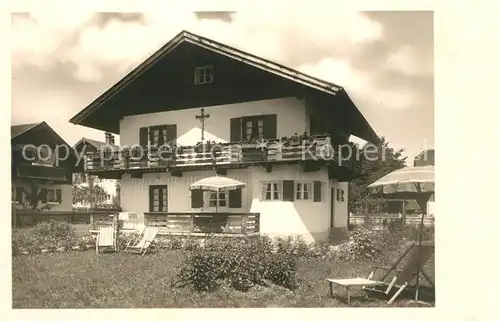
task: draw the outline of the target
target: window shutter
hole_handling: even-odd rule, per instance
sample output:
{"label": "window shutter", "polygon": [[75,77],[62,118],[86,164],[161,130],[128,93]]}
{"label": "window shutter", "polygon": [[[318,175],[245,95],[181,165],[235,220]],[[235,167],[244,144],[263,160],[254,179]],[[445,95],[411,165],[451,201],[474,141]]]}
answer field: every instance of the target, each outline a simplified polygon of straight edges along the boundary
{"label": "window shutter", "polygon": [[62,190],[60,189],[56,189],[56,200],[58,203],[62,203]]}
{"label": "window shutter", "polygon": [[283,201],[289,201],[293,202],[294,200],[294,181],[292,180],[284,180],[283,183]]}
{"label": "window shutter", "polygon": [[241,118],[231,118],[230,121],[230,142],[237,142],[241,141],[241,133],[242,131]]}
{"label": "window shutter", "polygon": [[191,193],[191,207],[194,208],[202,208],[203,206],[203,191],[201,190],[192,190]]}
{"label": "window shutter", "polygon": [[40,201],[41,199],[42,203],[47,203],[47,189],[45,188],[41,188],[40,197]]}
{"label": "window shutter", "polygon": [[321,202],[322,200],[322,182],[320,181],[314,181],[314,185],[313,190],[314,194],[313,199],[314,202]]}
{"label": "window shutter", "polygon": [[154,188],[153,186],[149,186],[149,212],[154,212]]}
{"label": "window shutter", "polygon": [[148,127],[142,127],[140,128],[139,137],[139,145],[143,147],[146,147],[148,144]]}
{"label": "window shutter", "polygon": [[177,125],[175,124],[171,125],[166,125],[167,135],[168,142],[165,143],[169,143],[176,144],[177,132]]}
{"label": "window shutter", "polygon": [[230,190],[229,193],[229,208],[241,208],[242,206],[242,191],[241,189],[238,189],[234,190]]}
{"label": "window shutter", "polygon": [[265,114],[263,123],[264,123],[263,129],[263,133],[264,139],[276,139],[277,137],[277,116],[276,114],[272,114],[270,115],[266,115]]}
{"label": "window shutter", "polygon": [[23,197],[24,189],[21,187],[16,187],[15,195],[16,197],[16,201],[22,203],[23,201]]}

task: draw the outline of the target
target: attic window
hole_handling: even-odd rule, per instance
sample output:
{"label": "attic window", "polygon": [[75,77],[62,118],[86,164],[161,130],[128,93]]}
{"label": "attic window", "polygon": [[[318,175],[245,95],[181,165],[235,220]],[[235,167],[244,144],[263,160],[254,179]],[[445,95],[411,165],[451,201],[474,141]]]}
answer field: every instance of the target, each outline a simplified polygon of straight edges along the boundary
{"label": "attic window", "polygon": [[195,85],[204,84],[208,84],[213,82],[214,78],[213,70],[213,66],[200,66],[202,67],[197,67],[195,68],[194,77],[194,81]]}

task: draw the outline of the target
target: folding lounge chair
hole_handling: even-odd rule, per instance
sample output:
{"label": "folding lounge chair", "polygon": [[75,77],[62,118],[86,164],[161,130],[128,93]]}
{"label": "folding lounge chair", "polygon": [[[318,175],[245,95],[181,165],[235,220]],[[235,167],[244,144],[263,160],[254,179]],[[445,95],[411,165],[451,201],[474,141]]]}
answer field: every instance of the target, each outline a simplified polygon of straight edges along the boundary
{"label": "folding lounge chair", "polygon": [[98,234],[96,240],[96,251],[97,255],[100,251],[107,251],[111,250],[115,252],[117,251],[116,241],[115,234],[115,230],[114,226],[109,226],[111,227],[100,227],[98,231]]}
{"label": "folding lounge chair", "polygon": [[145,255],[148,250],[152,249],[156,251],[158,250],[154,242],[154,240],[159,231],[159,228],[153,227],[146,227],[139,237],[134,240],[131,240],[127,245],[125,251],[127,252]]}
{"label": "folding lounge chair", "polygon": [[[430,259],[434,253],[434,242],[423,242],[419,253],[419,248],[418,244],[414,243],[410,246],[392,266],[388,268],[378,267],[373,268],[378,269],[386,270],[385,275],[378,281],[373,279],[374,274],[373,270],[367,278],[337,279],[327,279],[330,285],[330,292],[333,297],[333,284],[341,285],[346,289],[348,305],[350,302],[349,289],[353,286],[362,286],[362,289],[369,292],[373,292],[385,295],[389,299],[387,303],[391,304],[411,282],[416,275],[419,269],[426,280],[434,287],[433,283],[422,269]],[[409,254],[409,258],[401,270],[395,268]],[[393,271],[396,272],[390,283],[385,281]],[[399,289],[391,296],[391,291],[395,288]]]}

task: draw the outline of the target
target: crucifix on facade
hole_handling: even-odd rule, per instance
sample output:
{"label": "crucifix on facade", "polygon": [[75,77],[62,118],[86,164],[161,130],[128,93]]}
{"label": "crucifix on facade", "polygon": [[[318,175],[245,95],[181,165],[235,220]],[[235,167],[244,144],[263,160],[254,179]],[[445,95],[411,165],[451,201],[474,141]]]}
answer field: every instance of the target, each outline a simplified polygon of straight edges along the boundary
{"label": "crucifix on facade", "polygon": [[204,127],[205,119],[209,118],[210,116],[209,114],[205,114],[204,112],[204,108],[202,108],[201,111],[201,115],[196,115],[195,118],[199,120],[200,120],[201,124],[201,140],[204,141]]}

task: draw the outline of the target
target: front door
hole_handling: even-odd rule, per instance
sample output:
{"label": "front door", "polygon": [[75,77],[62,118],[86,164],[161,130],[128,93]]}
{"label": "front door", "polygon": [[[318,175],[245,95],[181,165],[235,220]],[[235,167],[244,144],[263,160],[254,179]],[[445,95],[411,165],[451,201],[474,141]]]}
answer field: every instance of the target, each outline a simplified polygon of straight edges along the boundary
{"label": "front door", "polygon": [[330,228],[333,228],[334,226],[335,208],[335,188],[333,187],[331,188],[330,203]]}

